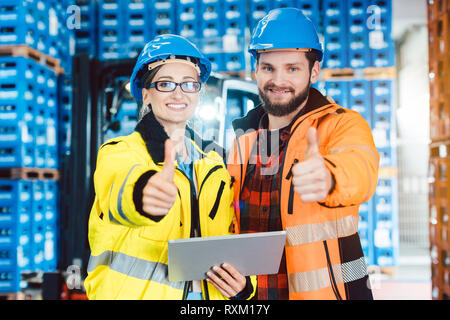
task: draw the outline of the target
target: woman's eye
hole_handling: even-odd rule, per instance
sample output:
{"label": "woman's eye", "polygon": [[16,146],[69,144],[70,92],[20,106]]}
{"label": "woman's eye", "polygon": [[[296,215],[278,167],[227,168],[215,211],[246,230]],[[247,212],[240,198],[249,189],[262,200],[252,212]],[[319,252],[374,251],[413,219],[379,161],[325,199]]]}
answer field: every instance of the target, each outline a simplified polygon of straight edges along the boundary
{"label": "woman's eye", "polygon": [[163,87],[170,87],[171,86],[171,82],[160,82],[160,86]]}

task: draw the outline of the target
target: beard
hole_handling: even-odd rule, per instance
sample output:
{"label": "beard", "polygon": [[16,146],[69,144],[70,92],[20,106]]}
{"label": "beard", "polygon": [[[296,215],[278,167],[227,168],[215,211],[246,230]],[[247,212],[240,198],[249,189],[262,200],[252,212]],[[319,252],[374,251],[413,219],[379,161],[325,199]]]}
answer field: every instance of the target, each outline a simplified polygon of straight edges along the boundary
{"label": "beard", "polygon": [[308,84],[302,92],[292,98],[288,103],[282,104],[272,103],[269,98],[264,92],[266,92],[271,89],[283,89],[288,90],[291,92],[295,92],[294,88],[290,87],[284,88],[279,88],[273,85],[268,84],[264,86],[263,91],[258,88],[259,96],[262,103],[262,107],[267,113],[277,117],[280,117],[288,115],[297,110],[307,99],[309,95],[310,85],[310,80]]}

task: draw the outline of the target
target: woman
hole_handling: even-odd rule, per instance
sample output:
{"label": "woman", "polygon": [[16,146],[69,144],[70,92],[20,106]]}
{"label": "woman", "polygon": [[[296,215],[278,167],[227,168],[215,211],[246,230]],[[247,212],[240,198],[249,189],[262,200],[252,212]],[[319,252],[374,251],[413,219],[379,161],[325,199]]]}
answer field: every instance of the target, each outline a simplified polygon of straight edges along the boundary
{"label": "woman", "polygon": [[216,266],[208,272],[207,281],[168,282],[167,243],[169,239],[222,235],[227,234],[233,218],[231,179],[219,154],[214,151],[204,152],[201,147],[207,144],[201,140],[185,125],[194,113],[198,102],[201,83],[208,79],[210,72],[210,63],[191,42],[177,35],[161,35],[148,43],[139,56],[130,81],[132,95],[147,108],[133,133],[127,136],[111,139],[101,146],[98,155],[94,181],[96,196],[91,212],[89,224],[89,238],[91,253],[85,285],[89,299],[247,299],[252,297],[256,286],[254,277],[244,277],[230,265]]}

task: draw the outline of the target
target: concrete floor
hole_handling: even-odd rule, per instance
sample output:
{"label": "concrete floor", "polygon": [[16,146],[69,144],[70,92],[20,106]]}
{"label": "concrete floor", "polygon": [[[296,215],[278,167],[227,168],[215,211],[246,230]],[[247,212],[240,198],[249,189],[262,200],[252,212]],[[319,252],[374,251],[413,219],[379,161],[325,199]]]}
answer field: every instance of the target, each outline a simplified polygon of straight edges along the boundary
{"label": "concrete floor", "polygon": [[393,268],[391,274],[377,272],[370,274],[373,295],[375,300],[431,300],[431,277],[430,258],[428,249],[412,248],[404,248],[400,247],[399,258],[399,264],[397,268]]}

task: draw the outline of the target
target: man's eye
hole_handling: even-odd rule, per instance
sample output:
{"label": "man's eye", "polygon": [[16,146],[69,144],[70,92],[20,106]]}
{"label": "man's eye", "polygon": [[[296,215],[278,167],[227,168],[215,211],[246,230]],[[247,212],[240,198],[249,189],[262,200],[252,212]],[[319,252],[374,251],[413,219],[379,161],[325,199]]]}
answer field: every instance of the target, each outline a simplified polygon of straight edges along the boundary
{"label": "man's eye", "polygon": [[268,71],[272,71],[272,68],[267,66],[266,66],[262,68],[264,69],[262,70]]}
{"label": "man's eye", "polygon": [[298,69],[297,67],[291,67],[290,70],[291,72],[295,72],[299,70]]}

